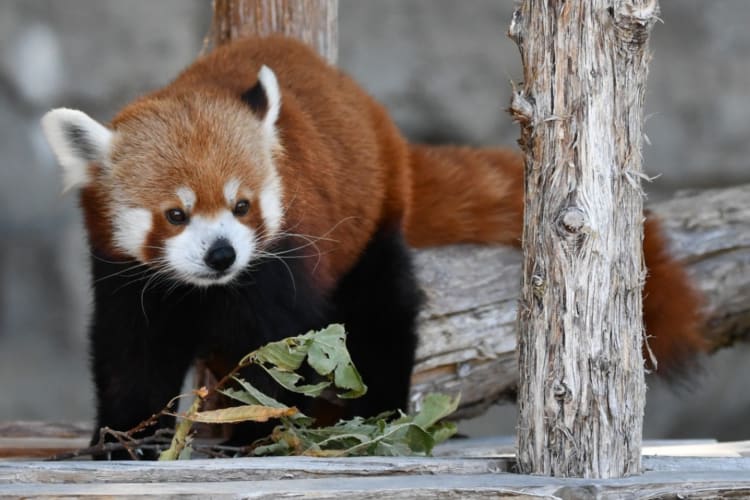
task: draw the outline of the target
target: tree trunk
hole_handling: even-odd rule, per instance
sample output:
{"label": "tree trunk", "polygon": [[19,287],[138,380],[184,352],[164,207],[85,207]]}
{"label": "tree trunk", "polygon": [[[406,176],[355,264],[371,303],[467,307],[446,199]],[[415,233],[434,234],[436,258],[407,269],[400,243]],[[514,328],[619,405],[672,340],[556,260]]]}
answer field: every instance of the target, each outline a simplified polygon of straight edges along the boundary
{"label": "tree trunk", "polygon": [[552,0],[525,0],[515,13],[509,32],[519,46],[524,67],[523,88],[514,95],[513,114],[521,125],[521,146],[527,156],[523,270],[519,318],[519,392],[518,461],[521,472],[559,476],[610,478],[640,473],[642,423],[645,400],[644,368],[641,350],[643,336],[642,287],[645,277],[642,252],[641,123],[648,58],[648,35],[658,12],[657,0],[591,0],[583,3]]}
{"label": "tree trunk", "polygon": [[338,0],[214,0],[213,6],[214,13],[210,29],[204,43],[204,51],[209,51],[215,47],[237,38],[252,35],[269,35],[275,33],[280,33],[298,38],[313,47],[331,63],[336,63],[338,48]]}

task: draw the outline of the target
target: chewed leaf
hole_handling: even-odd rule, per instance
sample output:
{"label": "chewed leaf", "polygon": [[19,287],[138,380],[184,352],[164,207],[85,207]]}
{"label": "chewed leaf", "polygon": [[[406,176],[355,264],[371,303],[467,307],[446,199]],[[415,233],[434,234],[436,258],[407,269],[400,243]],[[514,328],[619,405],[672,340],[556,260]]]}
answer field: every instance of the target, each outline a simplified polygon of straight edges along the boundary
{"label": "chewed leaf", "polygon": [[224,409],[197,412],[185,415],[184,418],[191,421],[212,424],[235,423],[248,421],[265,422],[272,418],[279,418],[294,415],[298,411],[295,407],[285,408],[274,408],[258,405],[241,405],[243,406],[232,407]]}
{"label": "chewed leaf", "polygon": [[350,359],[345,342],[346,334],[342,325],[334,324],[319,332],[315,332],[311,338],[312,341],[308,353],[308,361],[311,367],[319,374],[323,376],[329,375],[338,365],[349,363]]}
{"label": "chewed leaf", "polygon": [[262,347],[255,352],[254,357],[261,365],[268,364],[287,371],[293,371],[298,369],[302,364],[308,352],[309,344],[305,336],[286,338],[285,340],[270,343]]}
{"label": "chewed leaf", "polygon": [[339,324],[333,324],[323,330],[311,334],[311,343],[308,355],[308,363],[318,374],[329,377],[333,372],[333,381],[336,389],[347,389],[348,391],[338,396],[342,398],[356,398],[366,394],[367,388],[353,364],[346,346],[346,333],[343,326]]}

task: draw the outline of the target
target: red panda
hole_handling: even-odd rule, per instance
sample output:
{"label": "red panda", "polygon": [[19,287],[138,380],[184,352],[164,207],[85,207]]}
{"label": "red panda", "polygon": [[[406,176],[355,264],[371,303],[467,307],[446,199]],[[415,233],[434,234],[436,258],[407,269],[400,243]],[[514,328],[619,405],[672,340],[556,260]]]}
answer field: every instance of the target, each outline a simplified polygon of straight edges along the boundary
{"label": "red panda", "polygon": [[[415,323],[421,300],[408,248],[463,242],[519,244],[523,211],[523,161],[516,152],[407,144],[384,109],[355,83],[296,40],[277,36],[238,40],[200,58],[170,84],[125,106],[106,127],[77,110],[51,110],[42,120],[44,132],[61,165],[66,189],[78,189],[92,254],[94,309],[90,330],[92,363],[97,399],[97,426],[128,430],[162,408],[179,391],[184,375],[196,358],[208,359],[214,367],[230,367],[258,345],[337,322],[346,324],[352,357],[370,388],[366,397],[349,402],[348,414],[370,415],[406,406],[416,343]],[[659,259],[646,296],[646,315],[665,329],[650,331],[658,360],[669,365],[677,346],[684,355],[701,349],[698,317],[683,312],[697,309],[698,299],[678,264],[669,259],[654,222],[647,224],[646,260]],[[234,441],[250,440],[254,431],[237,431]],[[249,374],[262,389],[270,390],[261,374]],[[675,289],[684,290],[681,301],[674,301]],[[304,408],[304,402],[286,398]]]}

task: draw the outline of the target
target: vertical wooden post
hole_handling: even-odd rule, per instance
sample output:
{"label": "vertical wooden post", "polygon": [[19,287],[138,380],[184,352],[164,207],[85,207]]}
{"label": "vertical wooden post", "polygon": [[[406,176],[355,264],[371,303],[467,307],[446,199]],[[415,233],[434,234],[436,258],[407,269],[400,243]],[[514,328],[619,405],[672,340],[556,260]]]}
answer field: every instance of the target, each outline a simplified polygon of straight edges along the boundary
{"label": "vertical wooden post", "polygon": [[547,475],[609,478],[640,473],[641,436],[645,394],[642,353],[642,287],[645,275],[642,255],[641,122],[648,60],[648,36],[658,14],[658,0],[524,0],[514,15],[509,34],[519,46],[524,67],[524,82],[514,95],[511,111],[521,126],[520,144],[526,155],[526,208],[524,236],[523,287],[519,313],[519,394],[518,459],[521,472]]}
{"label": "vertical wooden post", "polygon": [[338,48],[338,0],[213,0],[213,20],[204,44],[204,51],[208,51],[217,46],[239,37],[251,35],[268,35],[274,33],[281,33],[298,38],[312,46],[331,63],[336,63]]}

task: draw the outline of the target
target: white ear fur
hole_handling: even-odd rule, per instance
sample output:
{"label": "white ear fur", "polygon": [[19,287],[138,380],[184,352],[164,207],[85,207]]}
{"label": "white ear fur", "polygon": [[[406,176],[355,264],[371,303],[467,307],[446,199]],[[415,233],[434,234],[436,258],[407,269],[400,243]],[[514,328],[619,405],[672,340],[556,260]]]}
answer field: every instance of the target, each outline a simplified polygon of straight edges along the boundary
{"label": "white ear fur", "polygon": [[44,133],[63,170],[63,191],[88,184],[90,180],[88,169],[90,163],[104,161],[107,156],[112,136],[111,131],[81,111],[63,108],[59,108],[51,111],[44,115],[41,122]]}
{"label": "white ear fur", "polygon": [[268,66],[263,65],[260,70],[258,75],[258,79],[262,85],[266,95],[268,104],[268,108],[263,120],[263,126],[269,134],[275,134],[275,124],[279,116],[281,104],[281,95],[277,79],[275,74]]}

